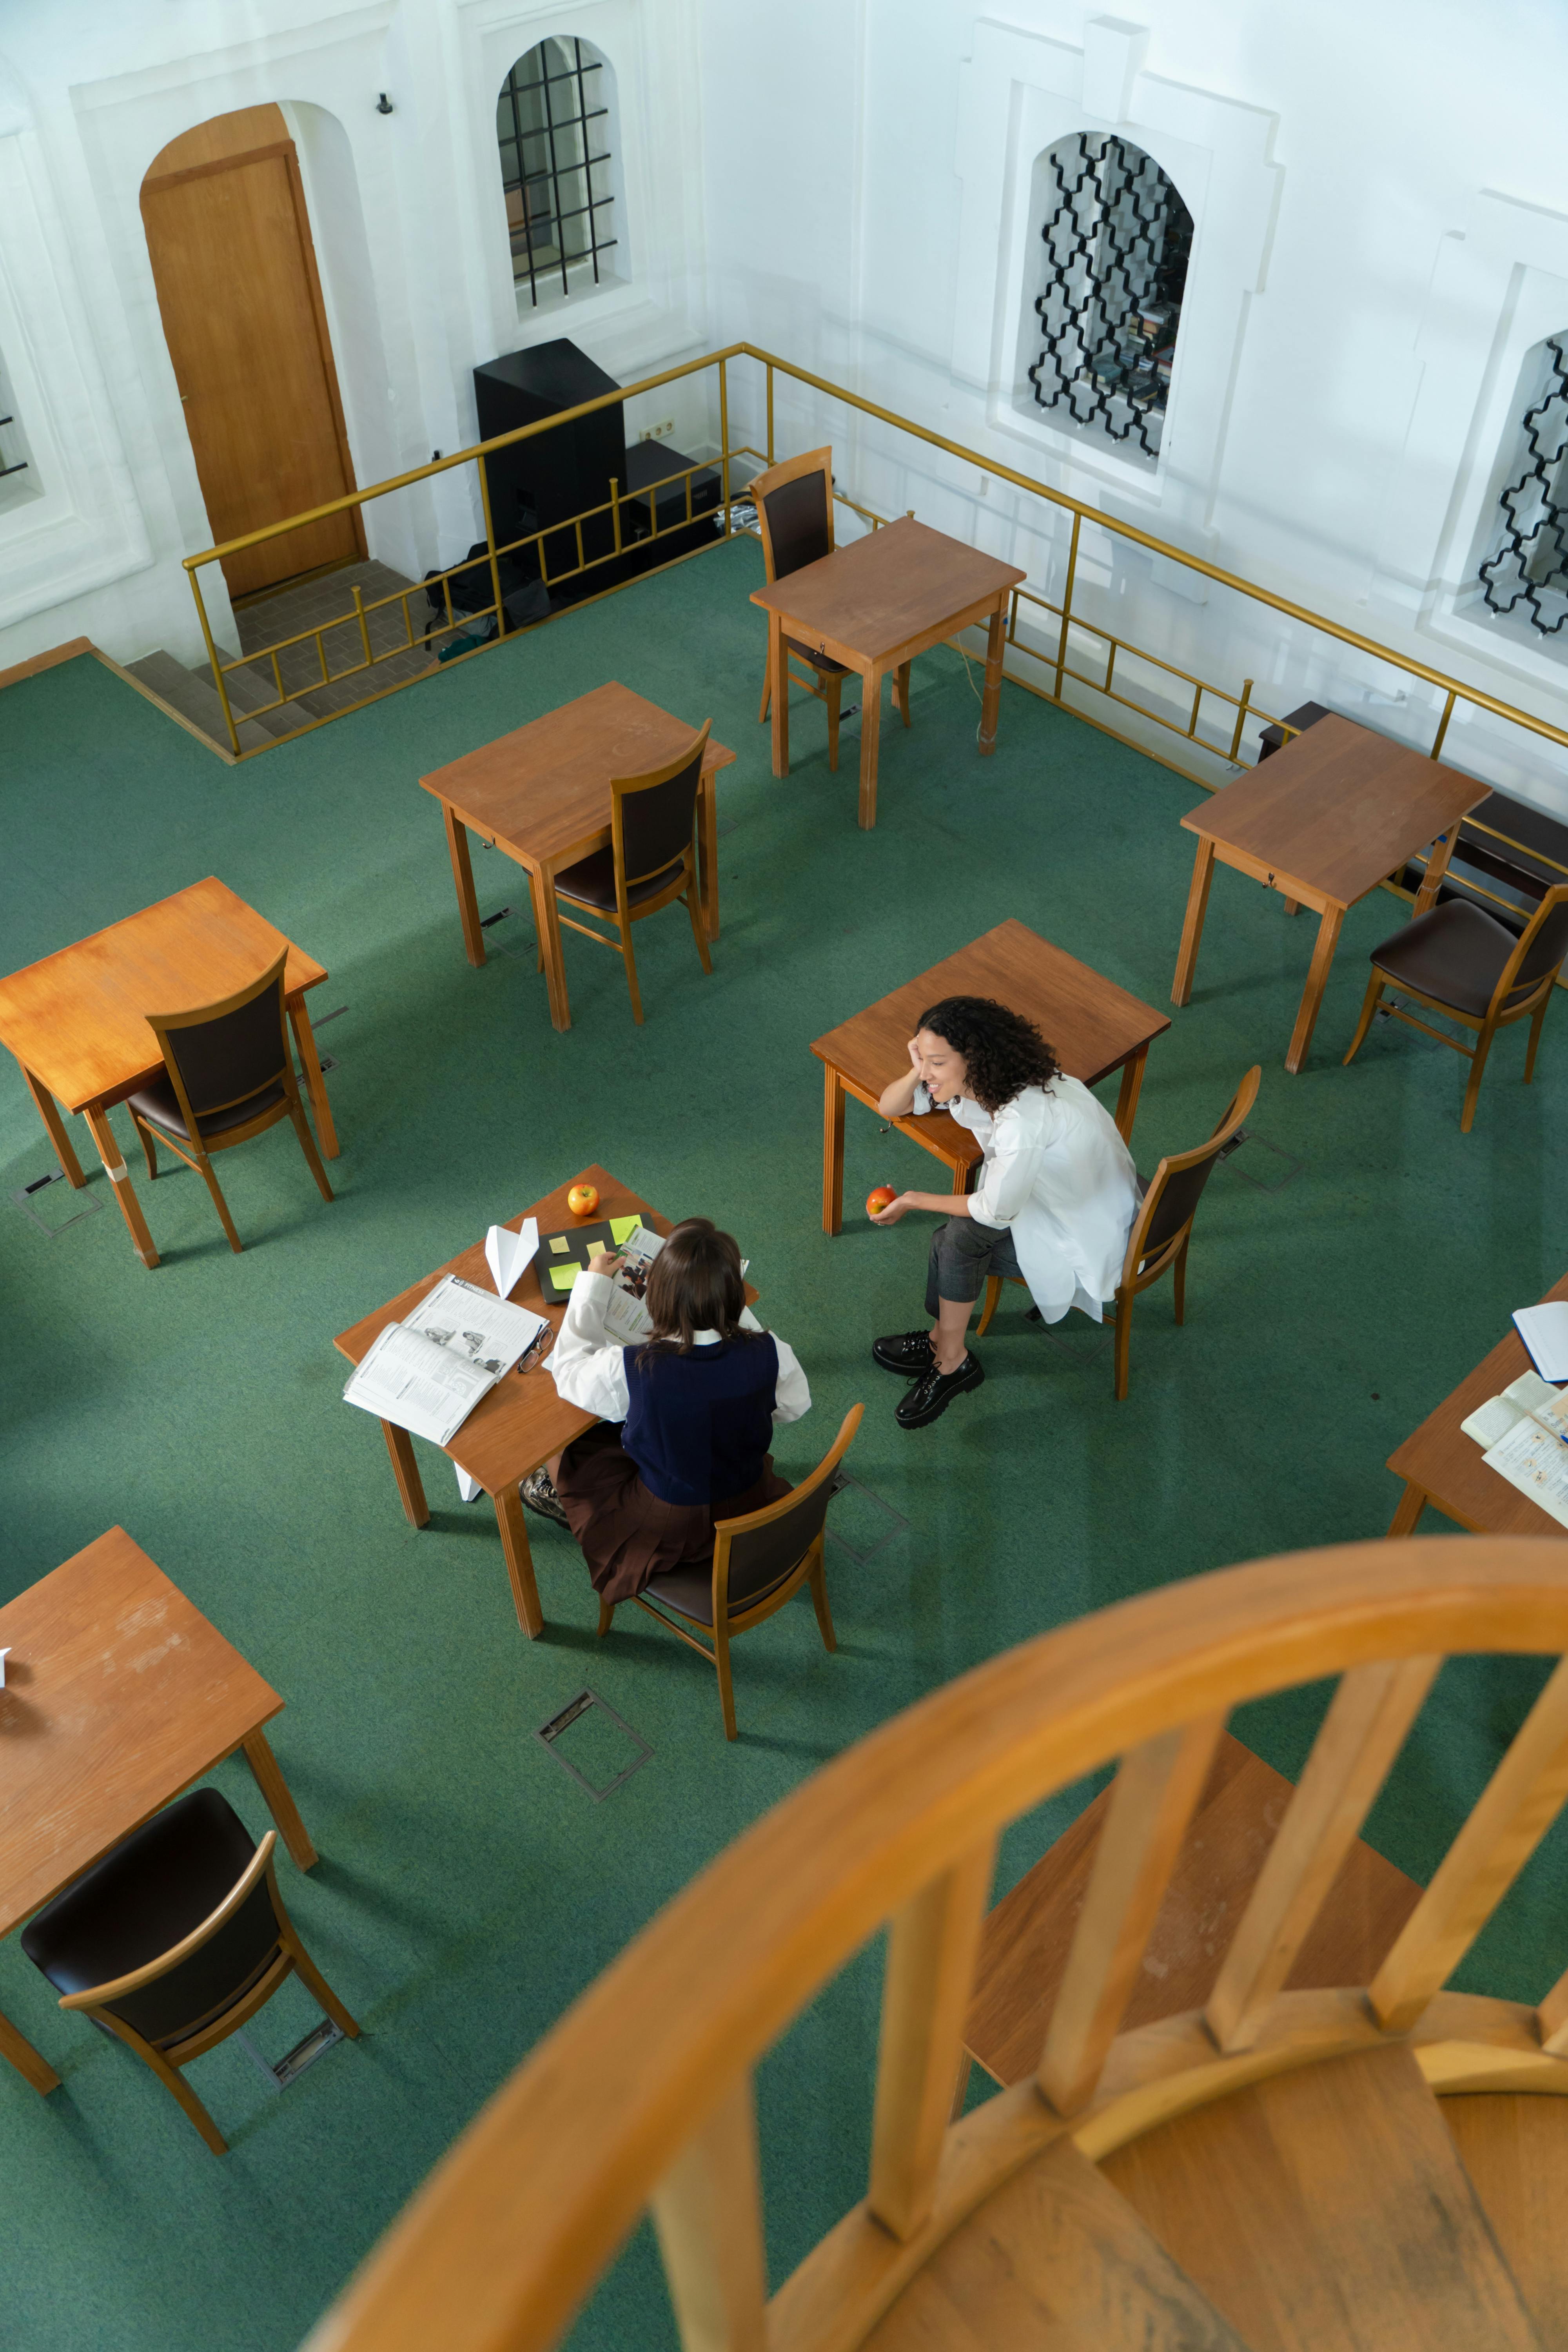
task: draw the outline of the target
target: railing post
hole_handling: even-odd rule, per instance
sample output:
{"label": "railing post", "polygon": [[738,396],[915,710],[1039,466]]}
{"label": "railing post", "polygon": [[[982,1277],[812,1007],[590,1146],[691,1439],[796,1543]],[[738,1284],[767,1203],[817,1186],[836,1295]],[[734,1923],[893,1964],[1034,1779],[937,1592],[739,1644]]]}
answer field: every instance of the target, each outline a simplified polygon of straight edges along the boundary
{"label": "railing post", "polygon": [[363,591],[357,583],[352,586],[352,593],[358,620],[366,667],[373,666],[373,658],[367,620],[363,606]]}
{"label": "railing post", "polygon": [[1430,756],[1433,761],[1437,761],[1441,752],[1457,698],[1457,689],[1450,688],[1447,696],[1442,715]]}
{"label": "railing post", "polygon": [[731,510],[730,451],[729,442],[726,362],[721,357],[719,364],[721,456],[721,488],[724,513],[723,536],[727,539],[733,535]]}
{"label": "railing post", "polygon": [[765,436],[767,462],[770,469],[774,462],[774,428],[773,413],[774,393],[774,370],[771,361],[767,363],[765,372],[766,386],[766,432]]}
{"label": "railing post", "polygon": [[610,482],[614,551],[617,556],[623,551],[622,529],[620,511],[619,478],[612,476]]}
{"label": "railing post", "polygon": [[[496,548],[486,460],[481,457],[478,462],[479,481],[496,616],[498,636],[505,635],[505,621],[499,572],[499,561]],[[543,547],[541,540],[541,560],[542,578],[543,572]]]}
{"label": "railing post", "polygon": [[1060,630],[1055,677],[1054,698],[1059,701],[1061,698],[1081,520],[1081,516],[1075,511],[1070,536],[1068,565],[1064,591]]}
{"label": "railing post", "polygon": [[1237,717],[1228,757],[1232,764],[1237,763],[1240,742],[1246,719],[1247,715],[1255,680],[1248,678],[1244,681],[1243,692],[1237,709]]}
{"label": "railing post", "polygon": [[237,759],[240,754],[237,733],[227,694],[223,669],[212,635],[199,582],[197,564],[193,561],[187,567],[205,646],[233,752]]}

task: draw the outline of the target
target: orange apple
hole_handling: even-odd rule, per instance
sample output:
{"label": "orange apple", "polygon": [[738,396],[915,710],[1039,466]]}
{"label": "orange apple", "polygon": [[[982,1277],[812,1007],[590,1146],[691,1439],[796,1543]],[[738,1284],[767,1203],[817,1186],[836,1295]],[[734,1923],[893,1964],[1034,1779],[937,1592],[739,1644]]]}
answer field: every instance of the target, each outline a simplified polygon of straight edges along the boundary
{"label": "orange apple", "polygon": [[581,1183],[573,1186],[568,1192],[567,1203],[570,1212],[576,1217],[591,1217],[598,1208],[599,1197],[596,1188],[590,1184]]}
{"label": "orange apple", "polygon": [[874,1189],[868,1197],[866,1205],[868,1216],[873,1217],[889,1207],[899,1197],[893,1187],[884,1184]]}

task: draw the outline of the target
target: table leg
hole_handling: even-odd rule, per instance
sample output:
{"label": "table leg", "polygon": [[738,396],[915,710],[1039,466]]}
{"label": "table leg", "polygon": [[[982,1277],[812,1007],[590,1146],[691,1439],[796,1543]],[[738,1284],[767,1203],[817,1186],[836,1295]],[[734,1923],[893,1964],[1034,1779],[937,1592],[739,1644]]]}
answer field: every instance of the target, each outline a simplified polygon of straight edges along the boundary
{"label": "table leg", "polygon": [[1293,917],[1299,914],[1300,910],[1300,901],[1286,897],[1283,901],[1284,911],[1287,916]]}
{"label": "table leg", "polygon": [[858,822],[861,829],[871,829],[875,825],[882,674],[873,671],[863,676]]}
{"label": "table leg", "polygon": [[106,1111],[99,1106],[87,1107],[83,1113],[114,1189],[115,1195],[139,1256],[147,1267],[155,1268],[161,1262],[136,1196]]}
{"label": "table leg", "polygon": [[785,777],[789,772],[788,692],[788,668],[782,618],[776,613],[769,612],[770,642],[769,656],[772,688],[772,767],[774,777]]}
{"label": "table leg", "polygon": [[420,1474],[408,1432],[384,1419],[380,1424],[384,1438],[405,1516],[412,1526],[420,1529],[427,1524],[430,1516]]}
{"label": "table leg", "polygon": [[951,1162],[952,1173],[951,1190],[954,1196],[963,1197],[967,1195],[971,1188],[972,1167],[969,1163],[963,1161]]}
{"label": "table leg", "polygon": [[530,1639],[537,1639],[543,1630],[543,1623],[519,1486],[515,1483],[498,1491],[493,1497],[500,1532],[520,1627]]}
{"label": "table leg", "polygon": [[1209,838],[1199,836],[1171,1001],[1183,1007],[1189,1002],[1215,864],[1215,846]]}
{"label": "table leg", "polygon": [[242,1746],[258,1789],[294,1862],[302,1871],[311,1868],[319,1858],[266,1736],[259,1728],[246,1738]]}
{"label": "table leg", "polygon": [[697,818],[700,889],[708,939],[712,942],[720,937],[716,814],[716,782],[713,772],[705,772],[700,781]]}
{"label": "table leg", "polygon": [[29,2084],[41,2095],[46,2095],[59,2085],[60,2077],[4,2014],[0,2012],[0,2057],[6,2059]]}
{"label": "table leg", "polygon": [[289,1017],[313,1110],[319,1140],[324,1156],[333,1160],[341,1154],[327,1094],[326,1085],[307,1007],[303,1000],[289,1006]]}
{"label": "table leg", "polygon": [[1396,1508],[1385,1539],[1402,1538],[1414,1532],[1427,1500],[1426,1491],[1412,1481],[1406,1481],[1404,1493]]}
{"label": "table leg", "polygon": [[1284,1064],[1288,1072],[1298,1073],[1305,1062],[1344,915],[1344,908],[1331,904],[1321,913],[1319,932],[1299,1013]]}
{"label": "table leg", "polygon": [[899,666],[895,673],[894,687],[895,698],[902,719],[903,725],[907,728],[910,725],[910,690],[912,664],[907,661]]}
{"label": "table leg", "polygon": [[846,1091],[839,1075],[831,1064],[825,1063],[824,1161],[823,1166],[823,1230],[832,1236],[841,1232],[842,1219]]}
{"label": "table leg", "polygon": [[1003,678],[1005,617],[1003,605],[999,604],[988,625],[985,675],[978,747],[982,756],[994,752],[996,732],[1000,688]]}
{"label": "table leg", "polygon": [[45,1126],[63,1172],[74,1188],[85,1187],[86,1180],[66,1130],[53,1095],[31,1071],[21,1066],[23,1076]]}
{"label": "table leg", "polygon": [[1121,1086],[1114,1123],[1125,1144],[1130,1144],[1146,1066],[1148,1046],[1146,1042],[1123,1064]]}
{"label": "table leg", "polygon": [[471,965],[482,968],[487,959],[473,880],[467,829],[449,804],[442,803],[443,812],[467,957]]}
{"label": "table leg", "polygon": [[561,925],[553,874],[546,869],[531,873],[531,892],[537,936],[542,954],[552,1027],[563,1032],[571,1026]]}

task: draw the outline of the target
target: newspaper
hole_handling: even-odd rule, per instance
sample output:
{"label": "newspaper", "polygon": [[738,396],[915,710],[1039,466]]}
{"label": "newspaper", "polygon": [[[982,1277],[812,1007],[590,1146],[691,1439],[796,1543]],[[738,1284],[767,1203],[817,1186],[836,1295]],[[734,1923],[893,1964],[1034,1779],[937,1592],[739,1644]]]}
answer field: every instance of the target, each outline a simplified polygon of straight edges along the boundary
{"label": "newspaper", "polygon": [[514,1365],[549,1326],[542,1318],[450,1275],[441,1280],[404,1322],[384,1328],[344,1388],[343,1400],[444,1447],[491,1387]]}

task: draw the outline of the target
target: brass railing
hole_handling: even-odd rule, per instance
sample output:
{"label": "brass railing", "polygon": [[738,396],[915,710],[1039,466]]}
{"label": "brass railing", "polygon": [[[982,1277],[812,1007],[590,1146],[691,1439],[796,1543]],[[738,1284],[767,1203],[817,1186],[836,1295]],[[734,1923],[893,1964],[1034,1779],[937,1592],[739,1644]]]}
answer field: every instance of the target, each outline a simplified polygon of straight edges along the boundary
{"label": "brass railing", "polygon": [[[1209,790],[1226,780],[1168,757],[1066,697],[1070,684],[1174,737],[1225,770],[1241,764],[1249,724],[1296,731],[1256,701],[1250,677],[1237,690],[1192,672],[1114,630],[1075,602],[1084,525],[1125,541],[1437,690],[1443,701],[1427,753],[1439,757],[1457,706],[1462,701],[1542,740],[1568,748],[1568,731],[1080,501],[771,353],[741,342],[185,559],[234,759],[247,759],[416,681],[425,672],[397,679],[262,744],[241,748],[237,728],[320,688],[363,675],[440,636],[460,646],[463,635],[494,619],[495,635],[446,656],[447,667],[487,650],[509,634],[500,575],[501,560],[534,549],[544,586],[556,588],[618,561],[634,543],[647,549],[701,518],[692,498],[695,475],[717,469],[721,487],[713,541],[668,562],[689,562],[735,532],[731,466],[738,460],[773,463],[775,378],[781,375],[1071,517],[1060,600],[1026,584],[1011,597],[1005,648],[1048,672],[1048,685],[1008,668],[1012,680],[1131,744]],[[199,577],[208,564],[471,464],[477,467],[485,551],[368,604],[356,585],[343,614],[230,659],[218,654]],[[546,431],[710,370],[717,372],[720,451],[631,494],[612,479],[605,501],[505,542],[496,541],[484,459]],[[764,371],[765,448],[730,440],[730,368],[735,361],[755,361]],[[1177,717],[1124,690],[1128,661],[1144,665],[1184,688]],[[236,711],[227,684],[235,670],[270,667],[275,699]],[[489,601],[473,610],[453,605],[451,581],[484,566],[489,571]],[[321,677],[284,683],[281,656],[312,643]],[[418,641],[409,601],[439,587],[441,613]],[[380,648],[372,646],[371,616],[394,605],[402,607],[402,628]],[[657,492],[683,483],[685,514],[675,524],[659,524]],[[1101,675],[1074,665],[1073,632],[1104,648]],[[613,544],[599,555],[587,554],[583,527],[608,516]],[[353,657],[333,669],[325,639],[350,628]],[[550,570],[544,542],[555,544],[571,533],[576,562]],[[1047,616],[1042,643],[1033,644],[1019,627],[1024,606]],[[836,488],[836,497],[875,529],[885,518]],[[628,514],[646,501],[649,530],[628,539]],[[1209,703],[1226,713],[1215,740],[1204,734]],[[596,593],[608,594],[634,583],[624,580]]]}

